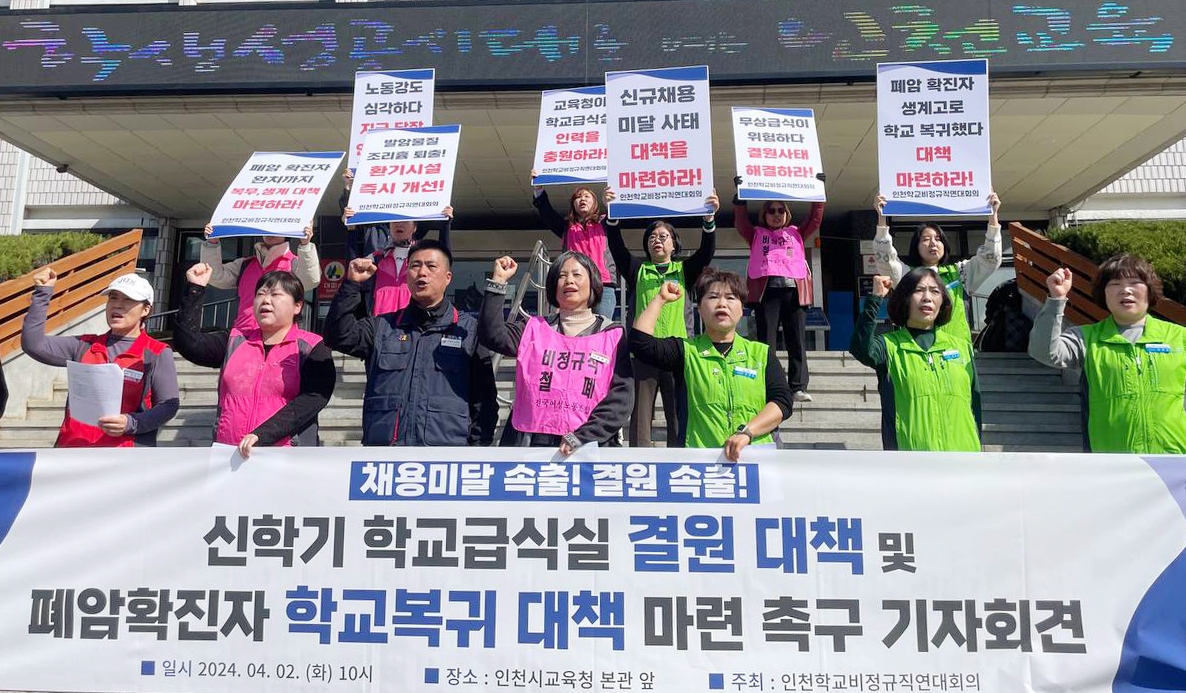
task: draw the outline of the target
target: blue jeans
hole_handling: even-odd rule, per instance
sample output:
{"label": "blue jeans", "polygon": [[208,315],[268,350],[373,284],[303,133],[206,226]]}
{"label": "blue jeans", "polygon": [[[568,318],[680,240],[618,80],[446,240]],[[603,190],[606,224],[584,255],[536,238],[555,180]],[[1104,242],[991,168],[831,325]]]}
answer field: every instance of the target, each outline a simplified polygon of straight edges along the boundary
{"label": "blue jeans", "polygon": [[603,285],[603,292],[600,303],[594,308],[594,312],[607,318],[612,321],[614,318],[614,312],[617,305],[615,287],[614,285]]}

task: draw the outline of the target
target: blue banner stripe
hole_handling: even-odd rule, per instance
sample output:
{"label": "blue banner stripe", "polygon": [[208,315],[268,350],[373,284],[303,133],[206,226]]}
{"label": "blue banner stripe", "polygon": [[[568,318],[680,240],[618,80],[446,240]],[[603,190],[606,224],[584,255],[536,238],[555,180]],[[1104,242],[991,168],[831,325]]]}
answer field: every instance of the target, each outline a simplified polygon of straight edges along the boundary
{"label": "blue banner stripe", "polygon": [[12,453],[0,453],[0,544],[4,540],[20,512],[30,492],[32,473],[36,456],[35,452],[14,452]]}

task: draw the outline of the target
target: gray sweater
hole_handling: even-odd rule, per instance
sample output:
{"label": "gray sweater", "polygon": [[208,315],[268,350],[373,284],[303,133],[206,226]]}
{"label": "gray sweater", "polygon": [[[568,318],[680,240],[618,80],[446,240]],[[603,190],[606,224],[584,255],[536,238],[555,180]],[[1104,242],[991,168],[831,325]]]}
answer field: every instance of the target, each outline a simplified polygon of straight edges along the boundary
{"label": "gray sweater", "polygon": [[[1075,325],[1063,331],[1064,314],[1068,300],[1048,297],[1035,319],[1030,335],[1028,352],[1031,357],[1041,363],[1050,367],[1075,370],[1082,370],[1086,352],[1082,329]],[[1117,325],[1120,335],[1131,343],[1135,343],[1143,334],[1144,323],[1130,326]]]}
{"label": "gray sweater", "polygon": [[[68,361],[79,361],[90,346],[76,336],[51,336],[46,334],[47,309],[53,292],[53,287],[36,286],[33,292],[30,307],[24,319],[21,336],[21,349],[36,361],[52,366],[64,367]],[[126,432],[141,437],[153,437],[156,430],[176,415],[179,405],[179,391],[173,349],[167,348],[158,356],[146,352],[145,360],[151,371],[149,385],[152,393],[153,405],[150,409],[127,414],[129,420]],[[114,362],[115,357],[127,351],[133,344],[135,338],[121,338],[108,333],[106,342],[109,361]],[[138,438],[137,443],[153,444],[155,440]]]}

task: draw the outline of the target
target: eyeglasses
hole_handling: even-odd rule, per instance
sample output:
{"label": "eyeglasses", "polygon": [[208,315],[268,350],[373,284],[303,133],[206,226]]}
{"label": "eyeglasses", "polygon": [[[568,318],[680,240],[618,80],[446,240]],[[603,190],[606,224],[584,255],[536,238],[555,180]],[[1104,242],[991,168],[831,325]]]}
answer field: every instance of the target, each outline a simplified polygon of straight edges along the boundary
{"label": "eyeglasses", "polygon": [[672,240],[672,236],[665,234],[656,234],[651,236],[651,240],[656,240],[662,242]]}

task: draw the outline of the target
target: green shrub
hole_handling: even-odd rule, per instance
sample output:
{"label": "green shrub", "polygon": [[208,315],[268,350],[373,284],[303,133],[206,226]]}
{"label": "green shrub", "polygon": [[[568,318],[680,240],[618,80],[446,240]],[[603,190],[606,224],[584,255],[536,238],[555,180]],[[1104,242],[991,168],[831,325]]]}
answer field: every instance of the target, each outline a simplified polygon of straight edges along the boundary
{"label": "green shrub", "polygon": [[5,281],[19,276],[51,262],[92,247],[105,240],[102,236],[87,232],[65,232],[50,234],[31,234],[15,236],[0,236],[0,281]]}
{"label": "green shrub", "polygon": [[1091,223],[1047,232],[1050,238],[1099,264],[1113,255],[1127,253],[1139,255],[1151,262],[1163,282],[1165,296],[1181,303],[1186,303],[1186,221],[1117,221]]}

